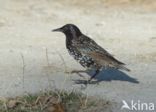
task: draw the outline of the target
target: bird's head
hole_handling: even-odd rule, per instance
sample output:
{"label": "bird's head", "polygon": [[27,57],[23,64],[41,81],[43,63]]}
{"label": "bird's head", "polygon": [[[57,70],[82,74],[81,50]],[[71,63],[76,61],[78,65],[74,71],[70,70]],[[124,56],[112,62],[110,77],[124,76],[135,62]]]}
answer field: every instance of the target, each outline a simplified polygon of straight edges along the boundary
{"label": "bird's head", "polygon": [[76,38],[80,36],[82,34],[78,27],[73,24],[67,24],[65,25],[60,28],[58,28],[51,31],[56,31],[61,32],[65,34],[67,38]]}

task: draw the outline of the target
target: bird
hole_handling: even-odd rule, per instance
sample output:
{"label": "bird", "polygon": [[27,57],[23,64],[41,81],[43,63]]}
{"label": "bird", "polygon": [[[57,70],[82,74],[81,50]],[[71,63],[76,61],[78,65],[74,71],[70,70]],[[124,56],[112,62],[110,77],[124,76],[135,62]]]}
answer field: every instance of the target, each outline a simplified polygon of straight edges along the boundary
{"label": "bird", "polygon": [[112,55],[107,51],[95,42],[94,40],[87,36],[83,34],[77,26],[73,24],[65,24],[65,25],[59,28],[52,30],[54,32],[61,32],[65,34],[66,40],[65,38],[66,47],[70,55],[85,68],[88,70],[95,70],[95,72],[90,78],[88,81],[90,82],[91,80],[97,76],[102,69],[106,69],[110,68],[123,70],[128,71],[130,71],[130,69],[126,68],[124,63],[118,60]]}

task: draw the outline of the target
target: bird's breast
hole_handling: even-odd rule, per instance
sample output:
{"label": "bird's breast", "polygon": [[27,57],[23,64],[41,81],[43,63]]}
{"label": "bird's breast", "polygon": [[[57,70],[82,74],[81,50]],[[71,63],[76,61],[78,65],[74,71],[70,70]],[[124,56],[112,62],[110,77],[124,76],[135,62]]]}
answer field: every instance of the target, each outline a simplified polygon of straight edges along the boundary
{"label": "bird's breast", "polygon": [[73,57],[74,57],[74,59],[78,61],[83,67],[85,67],[89,68],[95,66],[96,62],[95,64],[94,61],[91,57],[87,56],[84,54],[78,51],[75,47],[71,46],[70,46],[68,50],[69,54]]}
{"label": "bird's breast", "polygon": [[82,56],[82,55],[77,49],[72,46],[68,46],[67,48],[69,53],[73,58],[74,56],[74,59],[79,60]]}

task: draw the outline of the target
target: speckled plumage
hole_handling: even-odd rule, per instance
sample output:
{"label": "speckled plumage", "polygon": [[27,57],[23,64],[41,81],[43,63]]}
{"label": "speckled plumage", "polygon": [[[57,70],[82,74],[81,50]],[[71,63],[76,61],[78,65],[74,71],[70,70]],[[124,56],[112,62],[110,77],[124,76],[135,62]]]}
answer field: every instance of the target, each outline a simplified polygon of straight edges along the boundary
{"label": "speckled plumage", "polygon": [[83,34],[81,32],[78,28],[78,27],[72,24],[67,24],[62,27],[54,30],[52,31],[58,31],[63,32],[66,36],[66,47],[68,50],[69,54],[83,66],[83,67],[91,69],[96,69],[96,73],[92,76],[90,80],[96,76],[99,73],[100,69],[105,68],[109,68],[122,69],[127,71],[131,71],[124,66],[125,64],[121,62],[116,59],[110,54],[96,43],[95,41]]}

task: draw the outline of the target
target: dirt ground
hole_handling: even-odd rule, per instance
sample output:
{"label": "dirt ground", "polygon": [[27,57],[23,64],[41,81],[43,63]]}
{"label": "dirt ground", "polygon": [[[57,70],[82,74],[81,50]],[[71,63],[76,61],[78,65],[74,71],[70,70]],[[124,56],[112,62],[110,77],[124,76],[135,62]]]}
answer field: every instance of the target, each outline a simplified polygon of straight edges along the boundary
{"label": "dirt ground", "polygon": [[[156,104],[156,60],[156,2],[153,0],[138,0],[134,1],[130,0],[121,0],[117,2],[116,0],[92,0],[86,3],[85,0],[74,1],[66,0],[16,0],[0,0],[0,68],[0,95],[1,97],[21,95],[27,93],[34,93],[55,88],[71,90],[75,89],[91,96],[97,96],[106,99],[110,99],[120,104],[115,110],[120,112],[121,103],[122,99],[128,102],[132,100],[139,100],[143,102],[153,102]],[[108,70],[104,71],[96,78],[99,83],[94,83],[84,87],[83,81],[90,77],[86,74],[81,74],[85,77],[80,77],[79,75],[65,73],[69,71],[84,69],[71,57],[70,57],[65,47],[65,38],[64,34],[51,32],[52,29],[57,28],[68,23],[72,23],[77,25],[83,33],[91,37],[104,48],[112,54],[118,59],[127,64],[127,67],[131,69],[131,72]]]}

